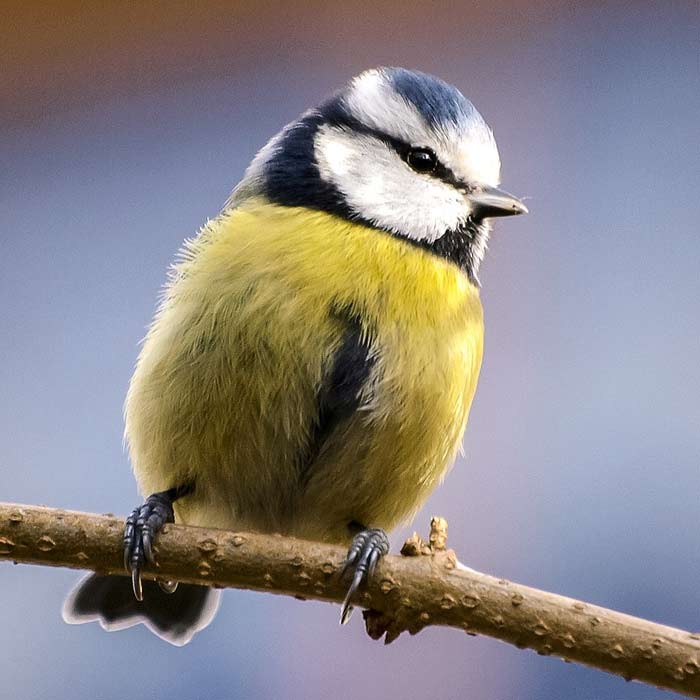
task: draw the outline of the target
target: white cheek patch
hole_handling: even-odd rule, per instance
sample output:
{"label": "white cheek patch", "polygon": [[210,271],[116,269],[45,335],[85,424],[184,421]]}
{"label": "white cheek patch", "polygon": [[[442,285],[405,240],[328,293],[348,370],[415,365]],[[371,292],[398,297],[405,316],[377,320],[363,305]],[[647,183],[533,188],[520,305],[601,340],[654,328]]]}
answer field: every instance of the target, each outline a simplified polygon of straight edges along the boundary
{"label": "white cheek patch", "polygon": [[328,138],[322,152],[325,167],[328,172],[332,173],[337,177],[345,177],[349,174],[352,160],[352,151],[348,144],[341,138]]}
{"label": "white cheek patch", "polygon": [[466,199],[452,186],[428,175],[421,175],[411,170],[390,146],[372,136],[349,132],[337,127],[322,125],[315,138],[315,155],[322,178],[337,187],[353,212],[376,225],[415,240],[434,242],[448,230],[456,228],[465,222],[469,214],[469,206]]}

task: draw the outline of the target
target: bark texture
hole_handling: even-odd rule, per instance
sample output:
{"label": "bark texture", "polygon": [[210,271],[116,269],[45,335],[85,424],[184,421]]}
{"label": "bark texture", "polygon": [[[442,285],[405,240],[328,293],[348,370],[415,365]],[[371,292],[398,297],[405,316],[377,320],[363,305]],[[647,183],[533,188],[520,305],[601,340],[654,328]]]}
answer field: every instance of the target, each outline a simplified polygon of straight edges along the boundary
{"label": "bark texture", "polygon": [[[401,556],[389,556],[380,562],[371,582],[353,602],[366,609],[364,616],[368,632],[375,640],[384,635],[387,644],[405,630],[414,635],[427,625],[451,626],[469,634],[485,634],[520,647],[558,657],[694,697],[700,697],[700,634],[668,627],[611,610],[490,576],[464,567],[446,546],[447,522],[434,517],[428,542],[415,535],[405,543]],[[348,584],[338,576],[346,552],[339,547],[277,536],[169,525],[158,538],[156,550],[157,566],[143,575],[221,587],[243,588],[340,603]],[[112,516],[90,514],[40,507],[0,503],[0,560],[92,570],[103,573],[125,574],[122,558],[123,519]]]}

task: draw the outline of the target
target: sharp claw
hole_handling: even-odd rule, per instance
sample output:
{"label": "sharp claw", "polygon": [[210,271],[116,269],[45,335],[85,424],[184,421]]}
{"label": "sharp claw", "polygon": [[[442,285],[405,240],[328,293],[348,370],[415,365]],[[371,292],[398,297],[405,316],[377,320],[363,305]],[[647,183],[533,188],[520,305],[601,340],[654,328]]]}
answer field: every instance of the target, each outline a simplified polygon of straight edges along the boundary
{"label": "sharp claw", "polygon": [[350,604],[350,600],[358,589],[363,579],[365,569],[359,565],[354,574],[353,579],[348,589],[343,605],[341,613],[340,624],[342,625],[346,624],[349,620],[353,610],[353,606]]}
{"label": "sharp claw", "polygon": [[352,613],[354,609],[352,605],[348,601],[347,595],[343,603],[340,620],[340,624],[343,625],[347,624],[351,617]]}
{"label": "sharp claw", "polygon": [[149,564],[153,564],[154,560],[152,548],[151,531],[150,526],[144,526],[142,533],[142,547],[144,556],[146,560]]}
{"label": "sharp claw", "polygon": [[348,591],[348,597],[352,596],[358,589],[365,575],[365,571],[364,567],[358,567],[355,572],[354,576]]}
{"label": "sharp claw", "polygon": [[137,601],[142,602],[143,600],[143,590],[141,577],[139,569],[136,567],[132,569],[132,586],[135,597]]}
{"label": "sharp claw", "polygon": [[126,521],[123,537],[124,557],[124,567],[127,571],[131,571],[130,561],[134,543],[134,520],[135,514],[133,511]]}
{"label": "sharp claw", "polygon": [[178,585],[178,581],[166,581],[158,580],[158,584],[162,591],[168,594],[174,593],[177,589]]}
{"label": "sharp claw", "polygon": [[[123,537],[124,557],[124,568],[131,573],[134,596],[139,601],[143,601],[143,587],[141,579],[141,571],[145,564],[154,565],[153,541],[155,537],[166,522],[173,522],[172,501],[173,497],[179,497],[177,490],[172,490],[155,494],[149,497],[143,505],[133,511],[126,520]],[[160,587],[167,592],[174,592],[177,586],[176,582],[163,582]]]}
{"label": "sharp claw", "polygon": [[350,602],[362,583],[368,579],[374,572],[380,558],[388,552],[388,540],[385,533],[381,530],[365,530],[356,535],[350,547],[345,561],[341,570],[341,577],[354,567],[353,577],[342,605],[340,620],[340,624],[346,624],[350,618],[353,608]]}

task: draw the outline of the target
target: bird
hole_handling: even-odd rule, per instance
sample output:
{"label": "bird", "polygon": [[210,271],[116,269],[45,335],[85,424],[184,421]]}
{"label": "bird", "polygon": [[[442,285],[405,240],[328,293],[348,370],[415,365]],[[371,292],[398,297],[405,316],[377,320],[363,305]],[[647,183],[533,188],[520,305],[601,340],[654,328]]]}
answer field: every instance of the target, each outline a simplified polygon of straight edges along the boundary
{"label": "bird", "polygon": [[170,643],[181,646],[210,623],[218,607],[220,592],[210,587],[142,579],[142,570],[154,561],[153,543],[164,524],[172,522],[232,530],[275,533],[348,547],[342,574],[349,582],[340,621],[350,618],[351,600],[389,550],[388,531],[412,518],[452,465],[462,441],[482,362],[483,324],[479,275],[494,218],[528,213],[523,201],[500,189],[500,157],[493,133],[473,104],[455,87],[427,73],[395,67],[368,69],[283,128],[257,153],[220,213],[182,246],[141,349],[125,402],[125,436],[135,477],[145,501],[127,517],[124,532],[124,563],[130,576],[87,575],[68,595],[62,612],[67,623],[97,621],[108,631],[141,623]]}

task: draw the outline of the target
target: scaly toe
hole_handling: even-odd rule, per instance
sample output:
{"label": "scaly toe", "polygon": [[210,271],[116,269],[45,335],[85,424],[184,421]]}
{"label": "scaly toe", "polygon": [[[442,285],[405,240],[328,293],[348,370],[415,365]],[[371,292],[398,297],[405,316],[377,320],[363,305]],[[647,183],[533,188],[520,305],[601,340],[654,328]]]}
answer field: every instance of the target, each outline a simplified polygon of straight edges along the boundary
{"label": "scaly toe", "polygon": [[380,529],[367,529],[357,534],[352,541],[340,575],[345,575],[350,569],[354,568],[353,577],[342,606],[340,624],[346,624],[350,618],[353,608],[350,602],[362,583],[367,581],[373,573],[380,558],[389,552],[389,541],[385,532]]}
{"label": "scaly toe", "polygon": [[[166,523],[174,521],[172,502],[168,497],[167,492],[151,495],[143,505],[135,509],[126,520],[123,539],[125,568],[131,573],[133,591],[136,600],[143,601],[143,588],[141,578],[141,572],[146,564],[154,564],[153,547],[153,541],[158,533]],[[172,582],[164,582],[165,590],[172,588],[171,593],[174,589]]]}

